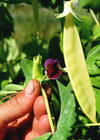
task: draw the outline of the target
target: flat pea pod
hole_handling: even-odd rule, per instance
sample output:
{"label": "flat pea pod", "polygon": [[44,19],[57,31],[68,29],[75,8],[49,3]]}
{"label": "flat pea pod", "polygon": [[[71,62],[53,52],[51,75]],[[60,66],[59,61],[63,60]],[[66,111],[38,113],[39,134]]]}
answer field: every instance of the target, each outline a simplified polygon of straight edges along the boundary
{"label": "flat pea pod", "polygon": [[79,104],[83,111],[86,116],[94,123],[96,123],[96,108],[95,97],[93,89],[91,83],[87,69],[85,60],[83,52],[81,43],[77,29],[75,23],[74,25],[73,17],[71,13],[69,13],[65,18],[64,30],[63,35],[63,47],[64,57],[65,63],[67,70],[74,92]]}

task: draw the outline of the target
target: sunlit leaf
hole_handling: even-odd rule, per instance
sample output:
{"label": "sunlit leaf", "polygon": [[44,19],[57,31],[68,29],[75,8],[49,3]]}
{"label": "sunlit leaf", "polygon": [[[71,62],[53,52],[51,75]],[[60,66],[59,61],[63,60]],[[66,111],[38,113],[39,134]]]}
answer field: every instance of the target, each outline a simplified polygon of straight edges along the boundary
{"label": "sunlit leaf", "polygon": [[96,64],[96,60],[100,59],[100,45],[96,45],[98,46],[94,46],[92,50],[91,48],[91,51],[88,53],[86,61],[89,74],[92,75],[96,75],[100,74],[100,70],[98,66]]}
{"label": "sunlit leaf", "polygon": [[22,85],[14,84],[9,84],[2,90],[10,91],[14,91],[23,90],[24,87]]}
{"label": "sunlit leaf", "polygon": [[25,82],[25,86],[26,86],[30,79],[31,81],[32,77],[32,71],[33,65],[33,61],[28,59],[22,59],[21,63],[21,67],[23,71],[26,81]]}
{"label": "sunlit leaf", "polygon": [[51,139],[53,140],[61,138],[60,139],[60,140],[64,140],[68,138],[71,134],[71,128],[72,126],[75,122],[76,113],[75,112],[75,103],[73,94],[71,94],[67,88],[67,87],[64,86],[64,85],[57,81],[58,86],[60,94],[61,104],[61,110],[59,120],[57,126],[57,130]]}
{"label": "sunlit leaf", "polygon": [[93,29],[93,39],[95,40],[99,38],[100,38],[100,27],[96,24]]}
{"label": "sunlit leaf", "polygon": [[11,91],[1,90],[0,92],[0,96],[10,94],[16,93],[16,91]]}

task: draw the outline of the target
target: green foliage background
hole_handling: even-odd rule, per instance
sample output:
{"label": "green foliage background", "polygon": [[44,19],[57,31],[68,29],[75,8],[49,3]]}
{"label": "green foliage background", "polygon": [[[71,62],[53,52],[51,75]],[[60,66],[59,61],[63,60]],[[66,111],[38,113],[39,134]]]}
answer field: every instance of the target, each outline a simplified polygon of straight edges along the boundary
{"label": "green foliage background", "polygon": [[[63,0],[38,0],[39,8],[39,17],[40,27],[40,32],[38,35],[37,26],[37,22],[34,17],[33,10],[32,1],[28,0],[0,0],[0,91],[0,99],[10,94],[23,89],[27,83],[32,77],[32,69],[35,64],[33,64],[33,57],[39,54],[43,57],[41,62],[43,66],[45,60],[49,58],[58,59],[62,67],[64,67],[63,52],[63,47],[62,31],[63,27],[64,19],[59,20],[55,18],[55,14],[61,12],[63,9]],[[74,92],[72,88],[67,74],[63,74],[57,81],[49,81],[49,84],[52,86],[53,90],[51,101],[54,107],[54,115],[56,119],[57,129],[56,133],[52,137],[52,133],[48,133],[37,139],[55,139],[66,140],[66,139],[73,140],[71,139],[78,140],[84,139],[91,140],[100,139],[100,132],[99,127],[84,127],[84,124],[89,123],[89,120],[84,115],[77,102],[74,96]],[[100,21],[100,1],[98,0],[92,1],[94,0],[79,0],[80,9],[76,9],[79,13],[83,20],[79,21],[75,20],[80,36],[82,44],[88,70],[96,98],[97,117],[97,121],[100,122],[100,28],[95,22],[89,10],[90,8],[93,9],[97,17],[98,21]]]}

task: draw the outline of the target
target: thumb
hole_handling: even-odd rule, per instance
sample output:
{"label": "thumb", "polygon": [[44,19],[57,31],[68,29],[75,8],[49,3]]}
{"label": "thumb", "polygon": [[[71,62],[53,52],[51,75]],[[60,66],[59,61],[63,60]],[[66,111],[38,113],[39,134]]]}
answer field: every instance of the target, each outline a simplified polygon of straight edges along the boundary
{"label": "thumb", "polygon": [[35,101],[36,97],[40,94],[41,90],[41,89],[40,85],[38,81],[34,79],[35,80],[31,79],[33,80],[30,80],[28,84],[24,90],[20,92],[15,96],[11,99],[6,102],[0,106],[0,120],[1,120],[6,123],[8,123],[13,121],[20,117],[21,117],[27,113],[28,113],[32,110],[34,101]]}

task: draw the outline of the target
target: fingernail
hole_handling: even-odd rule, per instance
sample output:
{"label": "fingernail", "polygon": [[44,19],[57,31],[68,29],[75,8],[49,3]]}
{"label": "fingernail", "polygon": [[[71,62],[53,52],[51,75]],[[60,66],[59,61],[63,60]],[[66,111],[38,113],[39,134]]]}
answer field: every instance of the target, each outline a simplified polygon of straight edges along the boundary
{"label": "fingernail", "polygon": [[25,94],[28,95],[32,95],[34,90],[33,81],[34,80],[30,80],[25,89]]}

